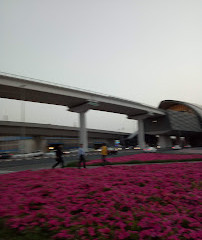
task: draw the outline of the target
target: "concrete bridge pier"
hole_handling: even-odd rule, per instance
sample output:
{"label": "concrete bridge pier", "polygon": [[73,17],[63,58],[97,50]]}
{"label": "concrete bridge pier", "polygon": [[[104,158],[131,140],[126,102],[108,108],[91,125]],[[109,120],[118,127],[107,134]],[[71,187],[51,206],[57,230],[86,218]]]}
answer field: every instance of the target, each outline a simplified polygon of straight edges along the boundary
{"label": "concrete bridge pier", "polygon": [[133,119],[138,121],[138,144],[141,149],[144,149],[146,145],[145,140],[145,136],[144,123],[144,119],[145,119],[149,117],[153,116],[153,114],[148,112],[147,114],[143,114],[134,116],[129,115],[128,117],[129,119]]}
{"label": "concrete bridge pier", "polygon": [[80,112],[79,114],[80,126],[80,130],[79,143],[84,145],[83,146],[83,147],[85,151],[88,151],[88,138],[86,126],[86,112]]}
{"label": "concrete bridge pier", "polygon": [[145,147],[145,136],[144,127],[144,123],[143,119],[139,119],[138,122],[138,144],[141,149],[144,149]]}
{"label": "concrete bridge pier", "polygon": [[44,152],[48,151],[47,150],[47,140],[42,138],[41,136],[36,136],[34,137],[33,138],[33,147],[34,151],[40,150]]}
{"label": "concrete bridge pier", "polygon": [[80,113],[79,114],[80,129],[79,136],[79,143],[82,144],[83,144],[84,151],[88,152],[88,138],[86,126],[86,115],[87,111],[91,108],[90,105],[91,105],[90,102],[88,102],[83,104],[75,106],[69,109],[69,111]]}
{"label": "concrete bridge pier", "polygon": [[165,148],[170,147],[172,146],[172,142],[171,141],[170,136],[166,136],[160,135],[158,140],[158,144],[161,148]]}

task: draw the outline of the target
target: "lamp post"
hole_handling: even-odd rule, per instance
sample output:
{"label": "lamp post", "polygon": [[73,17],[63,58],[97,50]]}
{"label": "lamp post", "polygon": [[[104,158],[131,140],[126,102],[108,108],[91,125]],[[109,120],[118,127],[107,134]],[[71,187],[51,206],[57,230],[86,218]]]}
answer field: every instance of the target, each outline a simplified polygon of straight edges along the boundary
{"label": "lamp post", "polygon": [[22,101],[21,104],[21,123],[22,121],[21,134],[22,142],[21,149],[21,153],[24,153],[25,149],[25,132],[26,134],[25,127],[25,91],[24,87],[27,85],[24,84],[19,86],[21,87],[21,100]]}

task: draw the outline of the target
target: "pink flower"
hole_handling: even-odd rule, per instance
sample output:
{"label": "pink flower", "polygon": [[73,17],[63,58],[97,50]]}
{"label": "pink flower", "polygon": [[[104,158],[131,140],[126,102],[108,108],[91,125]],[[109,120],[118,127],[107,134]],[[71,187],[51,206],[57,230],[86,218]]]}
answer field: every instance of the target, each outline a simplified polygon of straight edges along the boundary
{"label": "pink flower", "polygon": [[[126,166],[107,166],[104,168],[98,168],[88,169],[82,172],[76,169],[70,168],[52,170],[29,171],[0,175],[0,189],[1,193],[0,198],[0,216],[4,218],[7,225],[18,230],[39,229],[47,228],[51,236],[56,239],[67,239],[71,240],[79,238],[82,240],[87,239],[123,239],[132,238],[146,239],[150,237],[162,239],[182,239],[184,238],[201,239],[201,225],[200,210],[201,193],[200,188],[201,172],[202,162],[195,163],[183,163],[157,164]],[[147,155],[149,159],[157,155]],[[143,159],[146,159],[146,155],[142,155]],[[163,159],[164,156],[158,155]]]}
{"label": "pink flower", "polygon": [[93,227],[88,227],[88,231],[91,236],[94,236],[95,235],[95,231]]}

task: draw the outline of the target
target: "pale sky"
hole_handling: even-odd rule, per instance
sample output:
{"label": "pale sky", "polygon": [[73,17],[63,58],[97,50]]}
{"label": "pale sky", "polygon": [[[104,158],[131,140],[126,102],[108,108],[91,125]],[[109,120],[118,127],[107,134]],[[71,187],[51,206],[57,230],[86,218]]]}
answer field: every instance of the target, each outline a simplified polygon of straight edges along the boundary
{"label": "pale sky", "polygon": [[[87,90],[119,97],[157,107],[162,100],[168,99],[185,101],[202,105],[202,36],[201,32],[202,26],[202,0],[196,0],[54,0],[0,0],[0,71],[62,84]],[[71,126],[78,126],[78,115],[67,111],[64,107],[33,103],[26,103],[26,121]],[[87,115],[87,127],[91,128],[131,132],[136,129],[136,122],[128,119],[123,115],[90,111]],[[0,115],[0,120],[6,119],[16,121],[21,121],[21,102],[12,100],[0,99],[1,110]]]}

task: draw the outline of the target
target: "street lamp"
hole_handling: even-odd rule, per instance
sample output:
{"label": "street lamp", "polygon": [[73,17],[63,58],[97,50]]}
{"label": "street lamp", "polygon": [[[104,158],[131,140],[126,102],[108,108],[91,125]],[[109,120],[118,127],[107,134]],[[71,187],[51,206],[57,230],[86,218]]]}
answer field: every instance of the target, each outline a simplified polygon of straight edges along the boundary
{"label": "street lamp", "polygon": [[25,89],[24,89],[26,85],[25,84],[21,84],[23,85],[20,85],[21,89],[21,102],[22,100],[21,105],[21,120],[22,124],[21,131],[22,142],[21,149],[21,153],[24,153],[25,149],[25,133],[26,135],[25,126]]}

